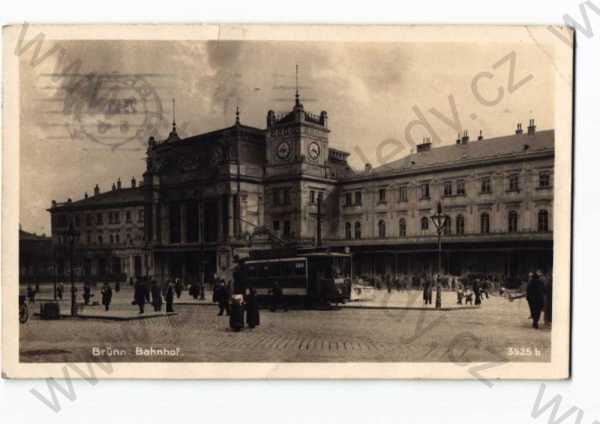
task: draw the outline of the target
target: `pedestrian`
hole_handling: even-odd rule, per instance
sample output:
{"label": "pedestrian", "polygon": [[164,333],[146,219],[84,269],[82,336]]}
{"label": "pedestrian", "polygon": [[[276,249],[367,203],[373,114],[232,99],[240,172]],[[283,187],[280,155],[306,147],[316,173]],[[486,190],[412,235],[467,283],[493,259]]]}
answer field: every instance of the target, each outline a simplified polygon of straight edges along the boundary
{"label": "pedestrian", "polygon": [[281,307],[285,311],[287,311],[287,306],[284,301],[283,295],[283,291],[280,286],[276,280],[273,287],[270,292],[271,292],[271,306],[270,311],[274,312]]}
{"label": "pedestrian", "polygon": [[223,281],[219,281],[215,287],[213,295],[213,301],[218,303],[219,311],[218,315],[222,316],[225,311],[228,317],[230,315],[229,304],[229,296],[227,288],[225,286]]}
{"label": "pedestrian", "polygon": [[112,290],[108,282],[105,282],[101,290],[102,302],[104,306],[106,311],[108,311],[112,300]]}
{"label": "pedestrian", "polygon": [[120,282],[118,279],[115,284],[115,291],[117,294],[120,290]]}
{"label": "pedestrian", "polygon": [[86,281],[84,284],[83,293],[84,305],[89,305],[90,301],[93,296],[90,283]]}
{"label": "pedestrian", "polygon": [[133,287],[134,285],[134,280],[132,276],[130,276],[129,281],[129,285]]}
{"label": "pedestrian", "polygon": [[151,285],[151,289],[152,303],[155,312],[160,312],[162,308],[162,296],[161,289],[156,280],[152,280]]}
{"label": "pedestrian", "polygon": [[475,279],[473,283],[473,291],[475,298],[475,305],[481,305],[481,288],[479,279]]}
{"label": "pedestrian", "polygon": [[32,285],[28,285],[27,290],[27,297],[30,303],[34,304],[35,302],[35,296],[36,292],[34,290],[31,286]]}
{"label": "pedestrian", "polygon": [[432,304],[432,281],[428,278],[424,276],[422,277],[423,291],[423,297],[424,303],[425,305]]}
{"label": "pedestrian", "polygon": [[243,299],[242,295],[233,295],[231,299],[231,305],[230,316],[229,321],[231,329],[237,332],[241,330],[244,326],[244,310]]}
{"label": "pedestrian", "polygon": [[250,288],[249,292],[246,296],[245,301],[246,325],[251,329],[255,328],[256,326],[260,325],[260,317],[258,301],[256,295],[256,288]]}
{"label": "pedestrian", "polygon": [[544,286],[537,273],[533,273],[531,278],[527,286],[526,296],[530,309],[531,313],[531,317],[533,321],[533,328],[539,328],[539,321],[542,310],[544,306]]}
{"label": "pedestrian", "polygon": [[463,302],[464,293],[462,285],[459,283],[454,283],[456,288],[457,298],[457,304],[462,306]]}
{"label": "pedestrian", "polygon": [[200,283],[200,300],[205,300],[205,288],[204,281],[201,280]]}
{"label": "pedestrian", "polygon": [[174,290],[177,297],[179,299],[181,295],[183,290],[183,286],[181,280],[178,278],[177,277],[175,284]]}
{"label": "pedestrian", "polygon": [[543,279],[544,285],[544,323],[546,326],[550,326],[552,322],[552,304],[553,300],[552,285],[552,277],[550,273]]}
{"label": "pedestrian", "polygon": [[165,297],[166,309],[166,313],[170,313],[174,312],[173,306],[174,298],[174,289],[173,285],[171,281],[168,281],[167,286]]}
{"label": "pedestrian", "polygon": [[385,278],[386,287],[388,294],[391,294],[392,288],[392,278],[390,274],[388,273]]}
{"label": "pedestrian", "polygon": [[62,300],[63,298],[64,290],[64,286],[63,282],[59,282],[57,286],[57,296],[59,300]]}
{"label": "pedestrian", "polygon": [[134,287],[134,299],[133,304],[137,304],[139,309],[139,313],[142,314],[144,313],[144,306],[146,302],[147,296],[147,290],[145,284],[138,278]]}

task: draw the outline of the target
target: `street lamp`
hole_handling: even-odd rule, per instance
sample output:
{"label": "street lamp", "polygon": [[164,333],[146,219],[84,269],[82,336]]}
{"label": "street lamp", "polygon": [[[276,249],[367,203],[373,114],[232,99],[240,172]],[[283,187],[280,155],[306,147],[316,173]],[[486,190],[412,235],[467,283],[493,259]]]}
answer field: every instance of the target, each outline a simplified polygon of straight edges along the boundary
{"label": "street lamp", "polygon": [[438,267],[438,272],[436,284],[436,297],[435,308],[440,310],[441,306],[441,293],[440,278],[442,266],[442,259],[441,238],[445,228],[449,224],[450,216],[442,214],[442,207],[441,202],[438,202],[437,207],[437,212],[430,217],[436,229],[437,233]]}
{"label": "street lamp", "polygon": [[69,245],[70,253],[70,272],[71,294],[71,316],[74,317],[77,315],[77,310],[75,294],[74,275],[73,265],[74,251],[74,246],[77,241],[79,237],[79,232],[76,231],[73,226],[73,222],[69,220],[69,225],[67,231],[64,235]]}

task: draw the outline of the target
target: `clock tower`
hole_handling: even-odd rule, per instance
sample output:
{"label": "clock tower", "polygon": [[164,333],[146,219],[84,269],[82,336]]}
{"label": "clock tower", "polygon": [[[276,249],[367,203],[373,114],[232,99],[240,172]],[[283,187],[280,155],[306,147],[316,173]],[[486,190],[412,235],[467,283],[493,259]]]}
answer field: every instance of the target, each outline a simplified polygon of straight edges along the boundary
{"label": "clock tower", "polygon": [[316,176],[324,177],[328,152],[328,143],[327,112],[323,111],[319,114],[314,114],[304,110],[297,88],[294,107],[290,112],[278,114],[271,110],[267,115],[267,129],[266,144],[267,172],[269,176],[304,173]]}

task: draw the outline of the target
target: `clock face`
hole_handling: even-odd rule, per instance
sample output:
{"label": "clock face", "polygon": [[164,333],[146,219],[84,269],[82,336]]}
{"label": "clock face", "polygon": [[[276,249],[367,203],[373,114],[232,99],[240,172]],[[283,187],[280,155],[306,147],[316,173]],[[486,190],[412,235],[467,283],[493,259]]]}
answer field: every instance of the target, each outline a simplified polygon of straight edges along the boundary
{"label": "clock face", "polygon": [[283,160],[288,159],[291,153],[291,147],[289,142],[285,141],[283,141],[278,145],[277,150],[277,154],[278,158],[283,159]]}
{"label": "clock face", "polygon": [[308,150],[308,155],[310,159],[314,160],[318,159],[318,158],[320,154],[320,146],[317,142],[313,142],[309,145]]}

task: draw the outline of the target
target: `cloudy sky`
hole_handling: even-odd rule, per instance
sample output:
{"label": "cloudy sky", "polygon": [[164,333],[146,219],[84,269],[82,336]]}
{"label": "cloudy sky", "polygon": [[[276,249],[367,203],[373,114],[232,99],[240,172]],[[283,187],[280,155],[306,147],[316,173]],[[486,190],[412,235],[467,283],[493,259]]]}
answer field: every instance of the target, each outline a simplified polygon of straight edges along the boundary
{"label": "cloudy sky", "polygon": [[[242,124],[265,128],[267,110],[286,111],[293,107],[295,64],[299,64],[299,86],[305,109],[317,113],[325,109],[329,114],[330,145],[350,151],[352,166],[361,168],[367,160],[375,165],[410,154],[411,146],[406,137],[419,142],[426,135],[447,144],[455,142],[458,127],[467,130],[473,138],[482,130],[485,138],[512,133],[518,121],[525,123],[533,116],[539,129],[553,128],[553,84],[556,69],[553,65],[552,49],[532,43],[506,44],[472,43],[334,43],[252,42],[220,41],[208,42],[71,41],[58,43],[65,53],[63,64],[57,68],[55,56],[31,67],[29,55],[21,60],[21,159],[20,214],[22,227],[29,231],[50,233],[49,214],[45,211],[53,200],[80,199],[97,184],[105,192],[119,176],[127,186],[132,176],[140,179],[145,167],[143,142],[151,131],[163,139],[169,132],[174,98],[179,135],[192,135],[233,125],[236,107],[239,103]],[[92,98],[98,75],[116,75],[102,80],[99,91],[120,93],[115,97],[136,98],[134,105],[121,104],[117,113],[110,116],[89,112],[90,104],[78,102],[77,96]],[[425,126],[409,124],[417,118],[420,111],[436,134],[429,134]],[[68,75],[56,76],[56,72],[78,59],[81,67],[68,69]],[[143,122],[149,123],[141,137],[136,136],[136,129]],[[512,84],[510,80],[511,67],[514,72]]]}

